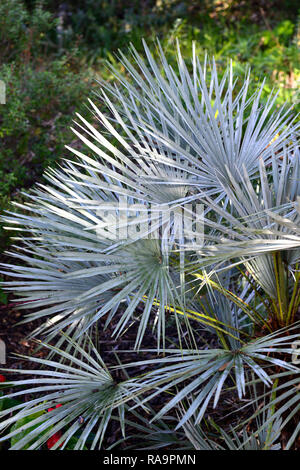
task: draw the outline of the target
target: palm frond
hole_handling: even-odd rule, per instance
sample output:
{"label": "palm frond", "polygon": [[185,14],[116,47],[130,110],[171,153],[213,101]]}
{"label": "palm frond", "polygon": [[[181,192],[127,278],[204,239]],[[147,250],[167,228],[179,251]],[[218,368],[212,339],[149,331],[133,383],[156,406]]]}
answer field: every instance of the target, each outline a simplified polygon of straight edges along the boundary
{"label": "palm frond", "polygon": [[165,350],[166,357],[148,361],[141,361],[122,365],[126,368],[131,367],[151,365],[152,371],[145,374],[145,376],[136,380],[137,390],[156,390],[143,399],[141,403],[147,402],[165,391],[173,390],[180,385],[180,390],[175,393],[171,392],[173,396],[156,415],[155,419],[159,419],[179,404],[179,402],[193,395],[192,404],[179,422],[178,427],[182,426],[190,417],[195,416],[195,422],[200,423],[211,399],[215,408],[219,401],[221,393],[229,376],[234,376],[235,386],[240,399],[245,395],[249,371],[253,372],[266,387],[272,385],[272,374],[267,369],[276,366],[292,372],[297,372],[297,367],[287,360],[281,359],[277,356],[283,353],[291,355],[295,352],[291,346],[292,341],[296,339],[298,335],[285,335],[287,329],[283,329],[276,332],[254,340],[236,349],[176,350]]}
{"label": "palm frond", "polygon": [[[54,450],[59,448],[64,449],[72,437],[76,435],[77,440],[74,450],[79,450],[84,448],[88,438],[92,435],[91,449],[101,448],[104,436],[109,422],[114,412],[118,413],[121,426],[124,432],[124,404],[134,398],[127,387],[127,382],[116,383],[101,358],[96,348],[92,346],[90,354],[75,343],[69,338],[64,338],[73,346],[70,353],[47,344],[41,344],[55,354],[55,360],[43,359],[35,357],[27,358],[43,367],[39,370],[25,370],[19,369],[11,371],[25,375],[34,375],[36,378],[24,379],[10,383],[10,386],[22,389],[9,394],[5,398],[21,398],[28,394],[36,397],[29,399],[26,403],[22,403],[0,412],[0,432],[10,427],[6,434],[0,438],[0,442],[6,440],[14,438],[16,442],[12,445],[11,450],[22,450],[25,446],[29,450],[39,449],[54,433],[61,432],[61,437],[53,447]],[[21,420],[26,423],[20,426],[11,426]],[[48,412],[46,411],[57,404],[62,405]],[[23,419],[37,416],[29,421]],[[31,433],[23,433],[29,429]]]}

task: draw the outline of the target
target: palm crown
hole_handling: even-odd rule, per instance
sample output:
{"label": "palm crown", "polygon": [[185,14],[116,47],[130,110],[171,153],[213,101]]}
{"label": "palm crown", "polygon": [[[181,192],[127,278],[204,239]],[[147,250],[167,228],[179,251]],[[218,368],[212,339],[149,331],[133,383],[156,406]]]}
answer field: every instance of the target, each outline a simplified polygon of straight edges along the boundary
{"label": "palm crown", "polygon": [[[38,185],[23,204],[15,204],[21,210],[3,217],[8,227],[24,232],[20,242],[10,254],[17,264],[2,264],[1,272],[13,277],[4,284],[34,310],[24,320],[45,319],[32,336],[41,337],[50,354],[47,359],[30,358],[45,366],[35,379],[15,381],[13,385],[22,389],[7,396],[22,396],[29,389],[38,395],[26,404],[3,410],[0,430],[34,415],[34,420],[9,429],[2,439],[15,438],[12,449],[37,449],[55,432],[64,430],[54,448],[65,448],[72,437],[76,436],[76,449],[84,449],[91,434],[91,448],[101,447],[109,419],[119,419],[126,437],[126,423],[132,423],[132,414],[143,421],[143,413],[152,415],[152,436],[141,423],[147,441],[166,427],[165,416],[174,418],[168,432],[198,449],[211,448],[278,448],[279,432],[299,414],[299,370],[290,358],[295,352],[293,345],[299,337],[300,170],[299,124],[290,107],[276,108],[276,93],[262,99],[263,83],[249,95],[250,71],[240,86],[231,63],[221,75],[214,60],[200,64],[194,47],[190,61],[185,62],[177,45],[177,67],[174,71],[158,44],[159,61],[155,60],[145,43],[145,60],[131,47],[131,60],[120,52],[120,60],[127,73],[121,74],[114,68],[115,86],[100,82],[101,109],[90,100],[92,118],[90,122],[78,114],[73,131],[82,143],[82,150],[67,147],[76,156],[44,174],[48,183]],[[250,407],[256,403],[261,392],[261,415],[255,414],[259,440],[253,440],[244,429],[242,441],[234,428],[227,432],[218,427],[221,444],[206,438],[201,428],[203,417],[209,415],[209,407],[216,407],[221,396],[234,388],[240,400],[247,395]],[[140,360],[119,365],[126,377],[116,384],[93,342],[103,317],[106,325],[113,325],[113,338],[120,337],[133,320],[138,324],[134,351],[140,353]],[[149,324],[156,332],[156,359],[149,360],[142,345]],[[164,392],[170,394],[157,413],[151,409],[151,399]],[[63,405],[50,414],[43,411],[58,400]],[[292,447],[299,430],[297,425],[286,447]],[[170,342],[168,328],[177,330],[177,340]],[[185,230],[178,230],[183,219]]]}

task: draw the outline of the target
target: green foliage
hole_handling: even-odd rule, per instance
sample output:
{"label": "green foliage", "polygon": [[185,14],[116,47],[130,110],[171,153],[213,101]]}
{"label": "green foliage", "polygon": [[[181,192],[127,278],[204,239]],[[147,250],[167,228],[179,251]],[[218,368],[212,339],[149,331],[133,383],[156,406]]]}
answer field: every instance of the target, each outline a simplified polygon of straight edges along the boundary
{"label": "green foliage", "polygon": [[51,13],[44,8],[42,2],[37,2],[36,6],[30,14],[26,8],[22,0],[2,0],[0,7],[0,38],[1,44],[0,59],[1,63],[8,62],[21,59],[21,61],[29,62],[33,58],[37,58],[42,54],[46,52],[48,48],[48,44],[45,40],[46,35],[56,27],[57,21]]}
{"label": "green foliage", "polygon": [[[11,197],[17,197],[21,189],[30,187],[34,181],[38,180],[46,167],[56,162],[58,157],[63,156],[65,143],[70,139],[69,123],[74,109],[81,105],[82,99],[87,93],[87,84],[90,74],[78,72],[79,52],[74,47],[59,57],[53,55],[56,45],[51,43],[51,34],[56,32],[57,20],[39,1],[30,13],[21,0],[8,1],[4,0],[0,6],[0,35],[2,47],[0,53],[0,78],[6,84],[6,104],[0,107],[0,213],[9,207]],[[8,240],[0,226],[0,244],[2,250],[9,241]],[[47,56],[52,50],[52,55]]]}
{"label": "green foliage", "polygon": [[[12,432],[18,430],[19,430],[18,434],[17,435],[12,437],[11,440],[11,446],[12,446],[16,445],[19,441],[28,435],[33,432],[33,430],[38,426],[25,427],[27,428],[21,431],[20,427],[21,429],[32,421],[41,416],[44,415],[44,414],[45,413],[42,411],[34,413],[33,414],[23,418],[15,422],[11,429]],[[30,445],[30,442],[24,446],[22,450],[27,450]]]}
{"label": "green foliage", "polygon": [[70,57],[64,57],[38,67],[31,65],[11,63],[0,66],[0,77],[6,84],[6,104],[1,106],[0,123],[0,207],[1,211],[6,208],[12,195],[16,196],[17,192],[32,185],[34,181],[38,180],[46,167],[55,163],[58,156],[63,156],[65,142],[70,139],[70,131],[68,127],[70,116],[86,94],[86,77],[79,73],[75,74],[70,71]]}

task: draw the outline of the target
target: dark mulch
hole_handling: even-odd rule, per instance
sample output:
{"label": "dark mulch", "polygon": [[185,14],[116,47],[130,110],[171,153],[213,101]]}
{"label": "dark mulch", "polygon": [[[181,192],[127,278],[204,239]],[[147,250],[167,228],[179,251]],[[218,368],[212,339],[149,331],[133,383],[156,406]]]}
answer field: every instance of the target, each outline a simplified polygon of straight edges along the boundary
{"label": "dark mulch", "polygon": [[[16,354],[30,356],[45,357],[47,351],[41,350],[35,353],[36,343],[32,340],[28,339],[28,337],[32,331],[40,325],[41,321],[36,321],[23,324],[19,324],[23,318],[23,312],[20,311],[15,303],[9,303],[6,305],[0,305],[0,338],[6,343],[6,364],[1,367],[17,370],[28,368],[28,360],[16,356]],[[5,372],[6,380],[16,380],[16,374],[10,374],[9,372]],[[31,363],[31,367],[36,368],[39,366],[38,365]]]}

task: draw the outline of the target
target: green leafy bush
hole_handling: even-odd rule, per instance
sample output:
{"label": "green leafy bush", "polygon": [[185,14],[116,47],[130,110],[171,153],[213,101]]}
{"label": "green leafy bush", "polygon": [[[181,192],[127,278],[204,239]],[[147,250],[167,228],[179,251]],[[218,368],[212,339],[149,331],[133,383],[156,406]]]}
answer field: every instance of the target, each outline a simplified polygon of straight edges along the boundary
{"label": "green leafy bush", "polygon": [[[14,63],[6,64],[0,67],[0,76],[6,85],[6,104],[1,106],[0,123],[0,176],[2,183],[0,189],[0,207],[1,211],[7,207],[11,196],[15,197],[21,189],[30,187],[41,175],[46,167],[56,162],[58,157],[64,155],[64,145],[70,138],[69,122],[75,108],[79,106],[87,92],[86,84],[87,75],[71,72],[70,67],[70,61],[75,56],[70,57],[63,57],[48,64],[43,64],[38,67],[33,65],[18,65]],[[2,245],[8,241],[2,238]]]}
{"label": "green leafy bush", "polygon": [[43,2],[38,2],[30,15],[23,1],[19,0],[2,0],[0,7],[0,38],[1,44],[0,59],[1,63],[8,62],[20,59],[27,62],[33,58],[38,58],[42,53],[49,52],[49,42],[45,41],[47,35],[57,27],[57,20],[53,15],[43,7]]}
{"label": "green leafy bush", "polygon": [[[56,32],[57,20],[53,14],[46,10],[42,3],[37,3],[30,13],[21,0],[8,1],[4,0],[0,6],[0,35],[2,47],[0,53],[0,79],[6,84],[6,104],[0,107],[0,212],[9,207],[11,197],[17,198],[20,191],[29,187],[40,178],[45,168],[55,162],[58,156],[63,156],[65,143],[70,139],[69,123],[75,108],[81,107],[82,99],[87,93],[87,83],[90,74],[78,72],[79,57],[78,50],[74,47],[61,56],[53,56],[56,45],[51,43],[51,36]],[[1,227],[0,232],[0,245],[3,250],[8,242]]]}

